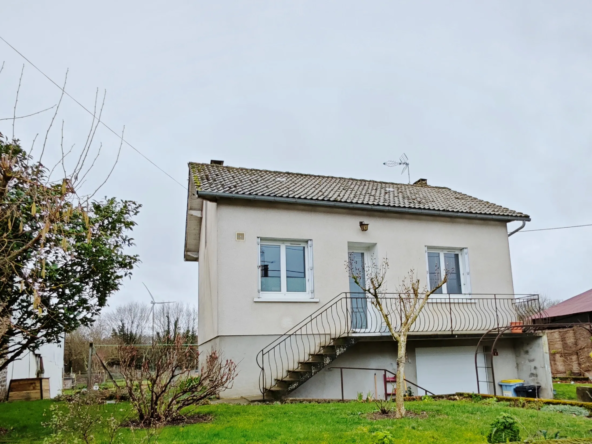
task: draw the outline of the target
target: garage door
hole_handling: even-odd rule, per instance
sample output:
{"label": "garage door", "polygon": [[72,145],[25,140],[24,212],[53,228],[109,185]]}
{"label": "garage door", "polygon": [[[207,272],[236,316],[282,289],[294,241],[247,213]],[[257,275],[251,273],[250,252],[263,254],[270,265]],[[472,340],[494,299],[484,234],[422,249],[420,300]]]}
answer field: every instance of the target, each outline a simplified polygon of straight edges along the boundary
{"label": "garage door", "polygon": [[457,392],[477,392],[477,387],[475,369],[475,346],[464,346],[462,347],[436,347],[416,348],[417,384],[436,394],[449,394]]}

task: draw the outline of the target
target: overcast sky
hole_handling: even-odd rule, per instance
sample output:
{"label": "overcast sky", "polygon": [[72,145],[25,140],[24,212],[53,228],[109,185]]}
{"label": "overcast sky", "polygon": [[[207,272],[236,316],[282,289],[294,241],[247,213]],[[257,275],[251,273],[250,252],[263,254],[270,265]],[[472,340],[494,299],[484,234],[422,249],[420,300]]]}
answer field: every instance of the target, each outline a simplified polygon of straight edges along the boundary
{"label": "overcast sky", "polygon": [[[183,184],[187,182],[187,162],[223,159],[227,165],[382,180],[406,181],[399,169],[383,167],[382,163],[406,153],[410,159],[412,180],[426,177],[431,185],[445,186],[528,214],[533,218],[527,229],[592,223],[592,4],[588,1],[352,1],[104,1],[93,4],[73,0],[28,2],[3,0],[0,10],[4,18],[0,35],[60,84],[69,68],[67,91],[88,107],[92,107],[97,87],[108,91],[102,120],[118,132],[126,125],[125,139]],[[141,282],[145,282],[159,299],[197,302],[197,264],[183,262],[186,190],[125,146],[118,165],[100,194],[135,200],[144,205],[134,235],[142,262],[124,288],[110,300],[111,306],[130,300],[149,300]],[[510,238],[516,293],[539,293],[562,300],[592,288],[591,228],[521,233]],[[22,65],[26,64],[16,115],[29,114],[57,103],[60,91],[0,40],[0,62],[6,62],[0,77],[0,118],[13,116],[14,98]],[[91,118],[77,105],[65,97],[47,148],[49,157],[59,156],[59,126],[65,120],[65,146],[83,145]],[[99,184],[117,153],[118,139],[101,127],[94,140],[103,144],[99,167],[86,186]],[[16,122],[15,134],[28,146],[37,132],[42,139],[52,114],[48,112]],[[12,135],[12,121],[0,121],[0,132]]]}

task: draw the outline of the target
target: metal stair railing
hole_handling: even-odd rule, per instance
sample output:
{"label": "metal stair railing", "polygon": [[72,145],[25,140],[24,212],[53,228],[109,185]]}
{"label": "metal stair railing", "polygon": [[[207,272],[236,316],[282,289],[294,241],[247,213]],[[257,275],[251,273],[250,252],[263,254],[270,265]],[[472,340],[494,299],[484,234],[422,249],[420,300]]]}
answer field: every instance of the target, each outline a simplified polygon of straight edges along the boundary
{"label": "metal stair railing", "polygon": [[[371,296],[363,293],[341,293],[335,297],[262,349],[257,355],[256,359],[260,372],[259,386],[262,393],[276,385],[276,380],[285,378],[288,372],[297,369],[301,362],[309,362],[310,355],[321,354],[324,348],[332,344],[332,339],[352,336],[385,335],[389,334],[379,311],[376,307]],[[529,325],[541,310],[538,295],[480,294],[473,294],[467,295],[436,295],[431,297],[411,329],[410,333],[437,334],[480,333],[515,322]],[[408,295],[395,293],[383,293],[380,297],[384,309],[395,330],[400,326],[405,306],[413,301]]]}

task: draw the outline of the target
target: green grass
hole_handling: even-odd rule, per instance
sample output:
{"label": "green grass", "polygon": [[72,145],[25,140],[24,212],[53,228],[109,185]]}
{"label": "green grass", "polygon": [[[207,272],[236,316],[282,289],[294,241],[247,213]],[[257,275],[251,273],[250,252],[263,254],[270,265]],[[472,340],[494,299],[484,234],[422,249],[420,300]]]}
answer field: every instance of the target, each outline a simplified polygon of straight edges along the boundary
{"label": "green grass", "polygon": [[555,395],[555,399],[568,400],[577,400],[576,393],[576,389],[578,386],[587,387],[591,387],[592,384],[581,384],[559,383],[554,383],[553,387],[556,393]]}
{"label": "green grass", "polygon": [[[197,411],[214,415],[214,422],[181,427],[173,426],[162,429],[158,442],[175,443],[329,443],[372,443],[372,433],[388,429],[398,443],[484,443],[489,424],[503,412],[509,412],[517,418],[521,425],[523,439],[543,429],[551,432],[561,431],[563,437],[578,438],[591,438],[591,419],[528,409],[511,408],[498,404],[473,403],[469,401],[418,401],[407,403],[408,410],[416,412],[427,411],[428,419],[411,418],[373,421],[367,419],[365,415],[377,409],[374,404],[358,403],[247,405],[226,405],[222,404],[199,407]],[[9,434],[0,438],[0,442],[40,442],[50,432],[40,425],[45,419],[43,413],[53,401],[30,401],[0,404],[0,426],[13,428]],[[111,412],[122,418],[129,413],[129,405],[125,404],[106,405],[104,411]]]}

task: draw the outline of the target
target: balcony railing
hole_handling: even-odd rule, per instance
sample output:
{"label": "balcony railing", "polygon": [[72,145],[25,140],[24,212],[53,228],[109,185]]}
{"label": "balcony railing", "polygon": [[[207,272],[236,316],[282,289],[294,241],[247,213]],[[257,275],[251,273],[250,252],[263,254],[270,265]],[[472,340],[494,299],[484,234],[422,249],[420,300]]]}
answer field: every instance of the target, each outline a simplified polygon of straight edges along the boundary
{"label": "balcony railing", "polygon": [[[260,385],[262,392],[274,386],[276,379],[284,378],[288,371],[297,368],[300,362],[308,361],[310,355],[319,353],[336,338],[362,336],[390,335],[380,312],[371,296],[363,293],[342,293],[321,307],[287,332],[279,337],[259,352],[257,362],[261,370]],[[492,329],[508,326],[513,322],[521,322],[526,325],[532,323],[534,315],[542,313],[538,295],[478,294],[469,295],[439,295],[431,297],[410,330],[411,334],[482,334]],[[381,303],[394,328],[398,330],[404,315],[404,306],[412,302],[407,296],[395,293],[386,293],[381,295]]]}

